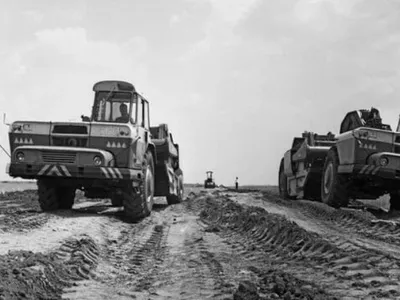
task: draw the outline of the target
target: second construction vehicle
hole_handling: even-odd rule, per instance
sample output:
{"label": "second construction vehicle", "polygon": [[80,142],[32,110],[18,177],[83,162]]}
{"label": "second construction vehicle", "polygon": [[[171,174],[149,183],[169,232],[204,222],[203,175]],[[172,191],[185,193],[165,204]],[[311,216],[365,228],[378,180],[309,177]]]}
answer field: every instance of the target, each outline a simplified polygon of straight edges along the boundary
{"label": "second construction vehicle", "polygon": [[27,179],[37,179],[39,203],[43,211],[72,208],[77,188],[83,190],[87,198],[110,198],[113,206],[123,206],[126,214],[132,221],[149,215],[152,209],[154,196],[166,196],[168,204],[181,203],[183,196],[183,174],[179,164],[179,146],[174,141],[166,123],[152,128],[150,122],[149,102],[139,94],[131,83],[120,81],[101,81],[92,86],[95,93],[91,117],[82,116],[82,122],[24,121],[16,121],[11,124],[9,134],[11,153],[11,161],[8,167],[9,176]]}
{"label": "second construction vehicle", "polygon": [[391,209],[400,209],[400,133],[392,131],[390,126],[382,123],[379,111],[374,108],[358,110],[347,113],[341,124],[340,133],[336,136],[330,133],[326,135],[320,135],[310,132],[306,132],[300,137],[295,137],[291,149],[287,150],[281,161],[279,171],[279,187],[280,195],[287,199],[305,198],[319,200],[333,207],[347,206],[349,199],[376,199],[385,194],[390,194]]}
{"label": "second construction vehicle", "polygon": [[215,188],[216,186],[214,179],[212,176],[213,172],[211,171],[207,171],[206,173],[206,177],[207,176],[205,181],[204,182],[204,188]]}

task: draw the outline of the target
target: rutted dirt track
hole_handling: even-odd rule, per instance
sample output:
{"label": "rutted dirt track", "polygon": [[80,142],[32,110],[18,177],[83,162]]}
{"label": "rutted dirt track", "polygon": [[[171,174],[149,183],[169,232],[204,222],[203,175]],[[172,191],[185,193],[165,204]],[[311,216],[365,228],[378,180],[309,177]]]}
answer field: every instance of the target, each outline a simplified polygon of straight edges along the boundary
{"label": "rutted dirt track", "polygon": [[387,221],[362,210],[334,209],[320,203],[308,201],[284,201],[271,192],[242,191],[238,193],[224,189],[208,190],[187,190],[185,202],[168,207],[164,199],[157,199],[151,216],[135,224],[125,223],[120,208],[111,207],[109,200],[89,200],[78,194],[73,210],[44,213],[38,207],[35,191],[16,192],[0,195],[0,299],[400,299],[400,224],[396,215],[384,215]]}

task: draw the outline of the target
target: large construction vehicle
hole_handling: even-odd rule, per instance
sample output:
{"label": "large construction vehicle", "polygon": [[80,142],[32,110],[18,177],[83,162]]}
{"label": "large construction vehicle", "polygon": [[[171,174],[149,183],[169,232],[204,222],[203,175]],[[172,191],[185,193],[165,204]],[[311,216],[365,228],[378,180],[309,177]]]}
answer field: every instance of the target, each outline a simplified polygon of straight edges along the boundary
{"label": "large construction vehicle", "polygon": [[95,94],[91,117],[82,116],[82,122],[51,122],[15,121],[10,126],[9,134],[11,153],[11,161],[8,167],[9,176],[27,179],[37,179],[39,204],[44,212],[59,209],[72,209],[77,188],[83,190],[87,198],[110,198],[113,206],[123,206],[126,214],[132,221],[149,215],[152,209],[154,196],[165,196],[169,204],[180,203],[183,197],[183,174],[179,164],[179,146],[174,141],[166,123],[150,128],[149,102],[139,94],[131,83],[120,81],[99,81],[92,87]]}
{"label": "large construction vehicle", "polygon": [[206,174],[206,180],[204,182],[204,188],[215,188],[216,185],[213,177],[212,176],[213,172],[211,171],[207,171]]}
{"label": "large construction vehicle", "polygon": [[333,207],[347,206],[349,199],[376,199],[385,194],[390,194],[391,209],[400,209],[400,132],[393,132],[390,126],[382,123],[379,111],[375,107],[368,110],[364,109],[348,112],[340,125],[340,133],[336,136],[330,133],[326,135],[320,135],[310,132],[303,133],[302,137],[295,137],[291,149],[286,151],[281,161],[279,171],[279,187],[280,195],[286,199],[304,198],[308,199],[319,200]]}

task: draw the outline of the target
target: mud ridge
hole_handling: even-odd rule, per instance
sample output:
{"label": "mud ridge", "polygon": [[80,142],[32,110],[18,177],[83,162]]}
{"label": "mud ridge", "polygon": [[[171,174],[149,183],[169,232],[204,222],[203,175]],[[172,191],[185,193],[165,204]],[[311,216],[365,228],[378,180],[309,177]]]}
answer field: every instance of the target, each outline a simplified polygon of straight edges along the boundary
{"label": "mud ridge", "polygon": [[400,224],[393,222],[382,222],[369,212],[360,210],[336,209],[319,202],[314,202],[306,200],[298,200],[293,201],[283,200],[271,194],[272,193],[263,192],[265,201],[272,201],[277,204],[282,206],[289,207],[299,210],[305,215],[313,219],[317,219],[333,223],[335,226],[347,231],[348,232],[355,232],[369,238],[394,244],[400,245]]}
{"label": "mud ridge", "polygon": [[89,236],[82,236],[75,239],[71,239],[65,242],[60,248],[53,252],[46,254],[27,251],[14,251],[0,257],[0,299],[61,299],[62,291],[65,288],[74,285],[76,281],[86,279],[92,276],[92,271],[96,268],[99,254],[97,245]]}
{"label": "mud ridge", "polygon": [[261,270],[256,267],[251,267],[248,269],[258,275],[258,282],[244,281],[240,282],[238,287],[234,294],[234,300],[261,299],[313,299],[317,300],[334,299],[339,299],[334,296],[327,295],[323,290],[319,290],[318,287],[314,286],[278,269],[273,269]]}
{"label": "mud ridge", "polygon": [[[243,207],[224,197],[217,199],[205,198],[206,206],[200,214],[201,218],[213,226],[218,225],[222,232],[217,232],[221,237],[225,237],[230,245],[237,248],[238,252],[246,258],[255,262],[262,262],[271,268],[284,268],[285,272],[309,282],[319,282],[318,290],[322,289],[333,295],[348,295],[348,289],[352,287],[354,296],[363,296],[381,291],[389,292],[400,296],[398,292],[398,285],[396,281],[399,277],[395,270],[398,266],[398,262],[372,251],[368,251],[349,249],[348,251],[341,249],[314,233],[307,232],[295,223],[289,221],[282,216],[268,213],[264,209],[256,207]],[[375,286],[364,287],[372,282],[376,282]],[[363,289],[356,287],[364,285]]]}

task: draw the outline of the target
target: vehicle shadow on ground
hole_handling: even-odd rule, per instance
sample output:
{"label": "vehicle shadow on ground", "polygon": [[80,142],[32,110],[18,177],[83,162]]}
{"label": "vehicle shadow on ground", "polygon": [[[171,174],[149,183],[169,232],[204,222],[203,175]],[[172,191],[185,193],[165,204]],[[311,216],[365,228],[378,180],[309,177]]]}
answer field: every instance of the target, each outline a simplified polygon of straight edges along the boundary
{"label": "vehicle shadow on ground", "polygon": [[[106,216],[118,219],[124,222],[133,223],[125,215],[124,210],[122,206],[113,206],[110,201],[109,203],[105,201],[100,202],[89,201],[85,201],[87,205],[83,207],[78,206],[83,203],[77,203],[77,207],[73,207],[72,210],[59,210],[52,212],[46,212],[59,217],[68,218],[96,217],[102,217]],[[152,211],[156,212],[160,212],[164,210],[168,207],[168,204],[164,201],[155,198]],[[141,222],[138,219],[137,222]]]}

